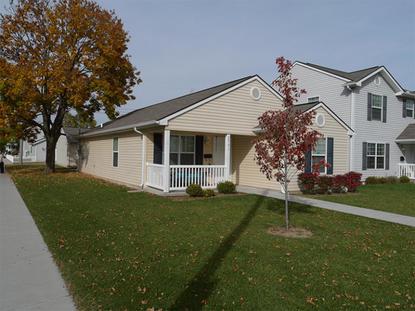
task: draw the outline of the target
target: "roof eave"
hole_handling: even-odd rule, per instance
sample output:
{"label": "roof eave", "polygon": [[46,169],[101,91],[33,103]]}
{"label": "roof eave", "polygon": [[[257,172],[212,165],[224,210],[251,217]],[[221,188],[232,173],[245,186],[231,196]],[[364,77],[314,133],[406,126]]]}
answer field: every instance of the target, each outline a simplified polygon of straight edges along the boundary
{"label": "roof eave", "polygon": [[113,133],[118,133],[136,129],[142,129],[154,126],[160,125],[159,121],[153,120],[149,121],[148,121],[130,125],[115,128],[111,129],[104,129],[91,132],[88,132],[80,135],[80,137],[89,137],[107,135]]}

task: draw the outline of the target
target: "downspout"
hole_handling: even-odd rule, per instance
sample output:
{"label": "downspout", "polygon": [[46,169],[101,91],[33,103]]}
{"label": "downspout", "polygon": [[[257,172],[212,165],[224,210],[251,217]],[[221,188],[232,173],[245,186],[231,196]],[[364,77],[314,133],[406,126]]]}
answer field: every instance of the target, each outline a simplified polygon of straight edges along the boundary
{"label": "downspout", "polygon": [[135,127],[133,129],[134,131],[142,136],[142,156],[141,163],[142,161],[141,170],[141,184],[139,185],[141,188],[142,190],[144,187],[144,180],[146,164],[145,163],[145,145],[144,134]]}
{"label": "downspout", "polygon": [[[350,125],[353,130],[355,129],[355,92],[353,88],[349,85],[347,85],[347,90],[348,88],[351,92],[351,104],[350,121]],[[353,134],[351,137],[350,135],[349,154],[349,171],[353,171],[353,165],[354,145],[354,139]]]}

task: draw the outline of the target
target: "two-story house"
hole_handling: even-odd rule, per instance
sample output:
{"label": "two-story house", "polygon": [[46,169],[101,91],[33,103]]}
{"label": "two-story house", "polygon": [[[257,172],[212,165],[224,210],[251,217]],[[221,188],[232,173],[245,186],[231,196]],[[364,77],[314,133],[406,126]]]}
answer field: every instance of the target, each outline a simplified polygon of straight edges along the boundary
{"label": "two-story house", "polygon": [[353,129],[354,133],[350,136],[348,156],[349,160],[349,170],[361,172],[364,178],[371,176],[398,176],[405,175],[414,179],[415,173],[415,93],[404,89],[384,66],[377,66],[356,71],[346,72],[313,64],[296,61],[293,65],[292,72],[294,77],[298,79],[298,86],[308,91],[299,99],[299,103],[322,101]]}

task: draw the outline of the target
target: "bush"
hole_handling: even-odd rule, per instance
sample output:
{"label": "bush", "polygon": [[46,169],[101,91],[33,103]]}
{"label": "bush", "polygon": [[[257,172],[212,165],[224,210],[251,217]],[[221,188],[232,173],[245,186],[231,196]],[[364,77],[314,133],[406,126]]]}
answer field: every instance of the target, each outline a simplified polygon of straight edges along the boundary
{"label": "bush", "polygon": [[401,176],[399,179],[400,183],[410,183],[410,178],[406,176]]}
{"label": "bush", "polygon": [[347,179],[345,175],[337,175],[333,178],[332,191],[332,192],[337,193],[342,193],[347,192]]}
{"label": "bush", "polygon": [[386,177],[386,183],[389,184],[395,184],[399,183],[399,179],[395,176],[390,176]]}
{"label": "bush", "polygon": [[333,177],[331,176],[323,175],[325,176],[320,176],[317,180],[317,187],[316,191],[318,194],[322,194],[331,193],[332,191],[333,181]]}
{"label": "bush", "polygon": [[313,194],[315,193],[318,176],[312,173],[300,173],[298,177],[298,184],[300,189],[302,193],[307,194]]}
{"label": "bush", "polygon": [[236,187],[234,183],[230,181],[224,181],[226,182],[222,182],[218,183],[217,188],[218,192],[221,193],[226,194],[235,193],[236,189]]}
{"label": "bush", "polygon": [[365,184],[369,185],[367,184],[379,184],[379,179],[378,177],[370,176],[366,178],[365,183]]}
{"label": "bush", "polygon": [[362,174],[355,172],[352,171],[345,174],[346,180],[346,186],[349,192],[355,192],[357,188],[358,187],[362,185],[361,178]]}
{"label": "bush", "polygon": [[215,196],[215,193],[213,189],[208,189],[204,190],[204,196],[207,197],[211,197]]}
{"label": "bush", "polygon": [[200,185],[196,184],[191,184],[186,188],[186,192],[189,196],[194,197],[200,197],[204,196],[205,193],[204,192]]}

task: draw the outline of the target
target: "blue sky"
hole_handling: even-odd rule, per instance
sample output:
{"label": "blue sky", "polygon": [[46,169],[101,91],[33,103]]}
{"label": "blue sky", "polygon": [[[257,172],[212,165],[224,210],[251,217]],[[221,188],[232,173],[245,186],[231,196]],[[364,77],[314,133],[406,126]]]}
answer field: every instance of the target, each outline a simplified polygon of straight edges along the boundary
{"label": "blue sky", "polygon": [[[142,74],[143,83],[135,89],[136,100],[119,109],[122,114],[137,108],[252,74],[258,74],[269,82],[276,76],[275,58],[282,55],[289,59],[310,62],[347,71],[355,70],[376,65],[385,65],[402,86],[415,91],[415,0],[343,0],[246,1],[206,0],[170,0],[166,1],[108,0],[98,0],[103,7],[114,10],[123,21],[131,37],[129,48],[133,63]],[[99,122],[106,120],[105,114],[101,113],[96,116]],[[0,0],[5,5],[9,0]]]}

